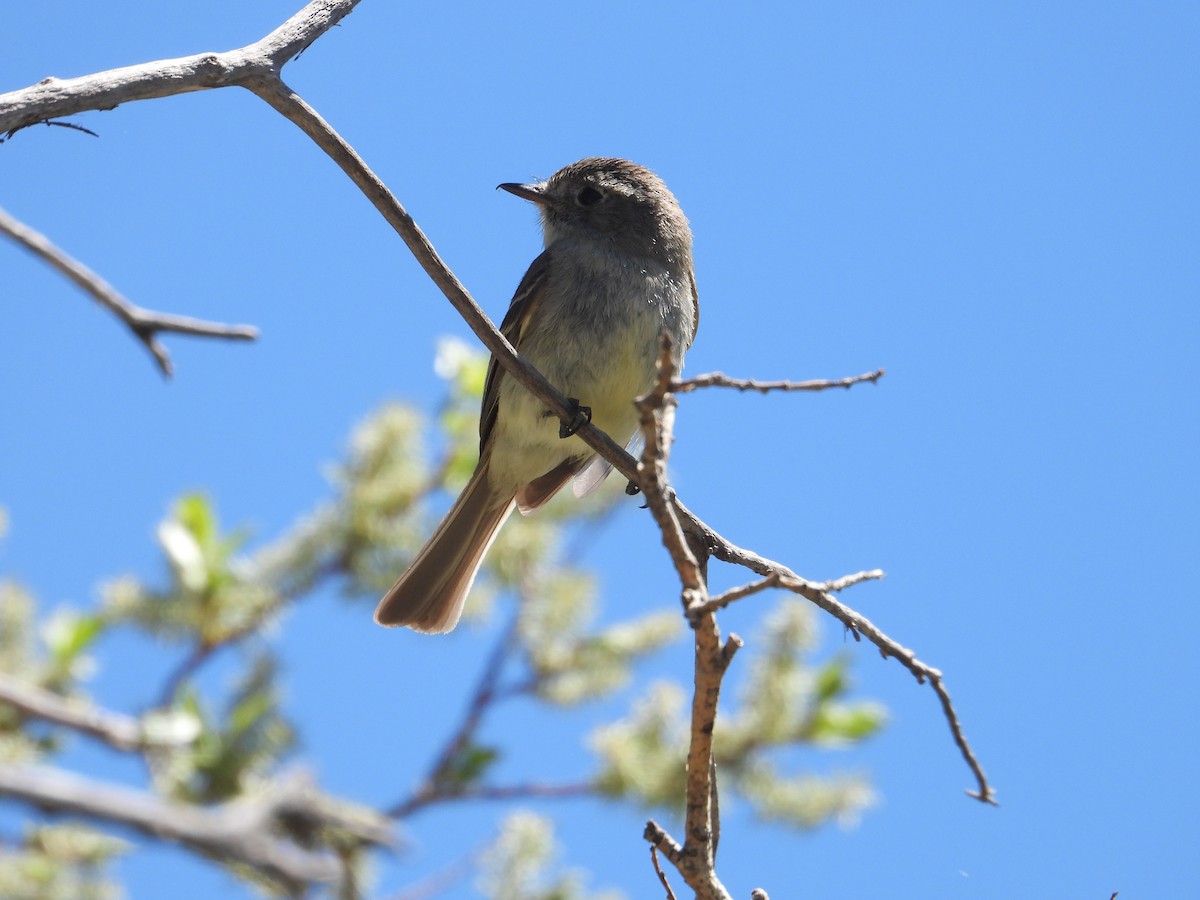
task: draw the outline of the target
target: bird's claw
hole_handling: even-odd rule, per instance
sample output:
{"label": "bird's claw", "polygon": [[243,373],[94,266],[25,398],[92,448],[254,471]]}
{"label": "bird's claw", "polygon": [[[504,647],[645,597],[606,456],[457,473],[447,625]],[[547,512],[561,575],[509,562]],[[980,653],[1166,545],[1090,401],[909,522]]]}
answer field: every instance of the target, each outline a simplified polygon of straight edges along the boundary
{"label": "bird's claw", "polygon": [[560,423],[559,438],[565,439],[575,434],[583,425],[591,422],[592,411],[590,407],[581,405],[577,398],[566,398],[572,409],[572,416],[570,421]]}

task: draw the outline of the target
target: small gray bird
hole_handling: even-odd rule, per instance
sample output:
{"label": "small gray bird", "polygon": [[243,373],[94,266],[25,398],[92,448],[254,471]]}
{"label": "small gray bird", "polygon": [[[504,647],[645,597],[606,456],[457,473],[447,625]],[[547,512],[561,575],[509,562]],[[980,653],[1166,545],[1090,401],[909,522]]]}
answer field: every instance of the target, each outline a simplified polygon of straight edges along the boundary
{"label": "small gray bird", "polygon": [[[645,168],[620,158],[588,158],[561,169],[546,181],[532,184],[502,183],[499,187],[534,203],[540,212],[545,248],[523,277],[500,328],[506,337],[558,390],[590,411],[591,421],[619,442],[633,438],[639,420],[632,400],[653,386],[662,328],[673,337],[679,366],[696,333],[699,311],[692,259],[692,237],[686,217],[662,180]],[[422,632],[448,632],[458,623],[466,596],[487,551],[515,506],[525,515],[542,506],[574,477],[574,493],[580,497],[599,484],[611,469],[576,435],[561,436],[559,420],[492,359],[487,373],[480,420],[480,458],[470,481],[425,546],[378,605],[374,621],[385,626],[408,626]]]}

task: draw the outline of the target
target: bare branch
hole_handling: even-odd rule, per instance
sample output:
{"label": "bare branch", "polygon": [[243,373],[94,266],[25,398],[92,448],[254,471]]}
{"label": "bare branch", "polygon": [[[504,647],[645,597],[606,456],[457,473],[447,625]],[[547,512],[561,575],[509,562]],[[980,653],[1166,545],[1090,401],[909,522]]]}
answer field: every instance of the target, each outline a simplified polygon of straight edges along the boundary
{"label": "bare branch", "polygon": [[660,882],[666,893],[666,900],[678,900],[671,888],[667,878],[658,860],[658,852],[656,844],[651,844],[649,849],[653,868]]}
{"label": "bare branch", "polygon": [[658,849],[671,863],[678,865],[682,857],[683,849],[666,831],[653,820],[648,820],[644,830],[643,836],[650,844]]}
{"label": "bare branch", "polygon": [[229,325],[148,310],[135,305],[93,271],[58,248],[46,237],[0,209],[0,232],[7,235],[60,272],[118,317],[150,352],[164,375],[172,375],[172,364],[167,352],[158,339],[159,334],[165,332],[235,340],[254,340],[258,335],[258,329],[247,325]]}
{"label": "bare branch", "polygon": [[[692,624],[694,640],[694,682],[685,783],[685,842],[675,859],[664,847],[664,851],[700,900],[728,900],[729,895],[715,873],[716,848],[719,836],[716,772],[713,753],[713,738],[722,679],[741,641],[732,634],[723,647],[714,614],[695,614],[707,604],[706,549],[702,540],[695,541],[697,550],[693,552],[694,531],[686,533],[677,514],[677,507],[667,499],[673,495],[666,478],[666,465],[673,434],[676,403],[670,389],[675,369],[670,336],[665,332],[660,335],[661,344],[657,380],[651,391],[635,401],[645,442],[639,470],[641,486],[680,578],[683,609]],[[659,840],[650,841],[652,849],[661,845]]]}
{"label": "bare branch", "polygon": [[820,590],[831,593],[836,593],[863,582],[871,580],[882,580],[885,576],[885,572],[880,569],[875,569],[858,572],[826,582],[819,586]]}
{"label": "bare branch", "polygon": [[[724,608],[739,600],[772,588],[782,588],[793,589],[800,586],[786,578],[781,572],[773,572],[759,581],[754,582],[731,589],[711,598],[702,606],[693,610],[693,616],[716,611]],[[881,580],[885,575],[882,569],[856,572],[821,584],[809,583],[813,588],[824,592],[835,593],[868,580]]]}
{"label": "bare branch", "polygon": [[660,349],[657,383],[648,394],[635,400],[644,441],[637,482],[645,496],[650,510],[659,526],[666,547],[675,565],[684,589],[682,600],[688,610],[705,599],[707,589],[703,582],[699,563],[688,545],[674,507],[670,502],[666,470],[673,434],[674,399],[670,392],[670,385],[675,371],[670,334],[664,330],[660,335]]}
{"label": "bare branch", "polygon": [[869,373],[840,379],[799,381],[761,381],[749,379],[733,379],[719,372],[705,374],[672,382],[671,389],[676,393],[684,393],[707,387],[727,387],[743,391],[756,391],[764,394],[773,391],[791,392],[796,391],[816,392],[836,388],[849,388],[855,384],[876,382],[885,375],[885,370],[881,368]]}
{"label": "bare branch", "polygon": [[[329,815],[312,802],[312,789],[306,777],[295,776],[278,781],[260,796],[208,809],[182,804],[170,803],[148,793],[92,780],[49,767],[19,765],[0,767],[0,793],[50,811],[75,814],[123,824],[145,834],[184,845],[221,859],[241,862],[297,894],[310,883],[334,883],[342,873],[339,861],[331,855],[314,853],[271,835],[271,828],[283,817],[300,816],[328,823]],[[357,824],[358,837],[370,843],[385,844],[392,840],[385,829]],[[347,821],[337,821],[338,827],[347,827]]]}
{"label": "bare branch", "polygon": [[775,572],[760,581],[754,582],[731,589],[711,598],[705,603],[693,611],[693,615],[702,615],[720,610],[736,601],[772,588],[780,586],[781,576]]}
{"label": "bare branch", "polygon": [[[9,138],[25,127],[41,123],[61,125],[87,131],[81,126],[54,120],[86,111],[112,109],[122,103],[162,97],[200,90],[244,85],[263,72],[276,79],[284,64],[345,17],[357,4],[358,0],[314,0],[259,42],[223,53],[208,53],[120,68],[71,79],[47,78],[25,89],[0,94],[0,133]],[[257,329],[244,325],[228,325],[147,310],[135,305],[95,273],[54,246],[47,238],[0,211],[0,229],[56,268],[121,319],[150,352],[164,376],[172,373],[171,359],[157,337],[164,332],[238,340],[254,340],[258,335]]]}
{"label": "bare branch", "polygon": [[202,90],[242,85],[259,72],[277,73],[289,59],[295,56],[352,11],[359,0],[315,0],[304,7],[283,24],[261,40],[245,47],[221,53],[205,53],[108,70],[77,78],[65,79],[49,77],[29,87],[0,95],[0,132],[9,137],[28,126],[88,111],[113,109],[123,103],[164,97]]}
{"label": "bare branch", "polygon": [[[895,658],[912,673],[919,683],[929,683],[938,697],[955,742],[976,779],[978,790],[967,793],[980,801],[995,804],[994,792],[967,740],[956,712],[942,683],[942,673],[917,658],[914,652],[891,638],[864,616],[836,600],[830,592],[845,587],[848,580],[862,580],[883,576],[877,569],[825,584],[809,582],[799,576],[786,566],[734,545],[709,529],[706,538],[714,556],[722,561],[746,567],[763,576],[779,576],[779,585],[807,599],[840,621],[857,638],[864,636],[876,646],[884,658]],[[690,517],[703,528],[708,528],[675,500],[683,511],[681,518]]]}
{"label": "bare branch", "polygon": [[0,672],[0,702],[14,707],[26,716],[56,723],[99,739],[118,750],[133,751],[141,749],[146,743],[141,723],[137,719],[120,713],[108,711],[88,703],[71,700]]}

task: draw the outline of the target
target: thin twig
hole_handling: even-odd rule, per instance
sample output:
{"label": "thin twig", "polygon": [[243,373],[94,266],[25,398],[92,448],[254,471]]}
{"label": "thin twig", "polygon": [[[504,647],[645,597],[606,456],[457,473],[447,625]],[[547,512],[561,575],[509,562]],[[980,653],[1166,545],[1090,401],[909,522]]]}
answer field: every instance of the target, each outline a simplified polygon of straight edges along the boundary
{"label": "thin twig", "polygon": [[[857,638],[861,636],[873,643],[884,658],[895,658],[922,684],[929,683],[937,695],[955,743],[977,782],[977,790],[968,792],[970,796],[991,804],[995,803],[994,789],[990,785],[964,734],[959,718],[942,683],[942,674],[916,657],[915,653],[890,637],[864,616],[835,599],[830,593],[831,585],[809,582],[784,565],[737,546],[708,529],[706,537],[714,557],[725,562],[745,567],[763,576],[779,575],[779,585],[805,598],[841,622]],[[676,500],[683,511],[681,518],[690,518],[707,528]],[[875,577],[878,569],[847,578]],[[835,581],[831,588],[840,587]]]}
{"label": "thin twig", "polygon": [[230,325],[148,310],[134,304],[93,271],[58,248],[46,237],[0,209],[0,232],[7,235],[60,272],[120,319],[135,337],[149,350],[161,372],[169,378],[173,369],[168,352],[158,339],[160,333],[175,333],[232,340],[255,340],[259,330],[249,325]]}
{"label": "thin twig", "polygon": [[164,708],[172,705],[176,694],[182,685],[198,671],[201,666],[222,646],[226,646],[228,642],[216,643],[210,643],[203,640],[198,640],[192,650],[168,675],[165,680],[159,696],[158,705]]}
{"label": "thin twig", "polygon": [[879,580],[885,578],[885,572],[880,569],[873,569],[850,574],[824,583],[816,586],[821,590],[828,593],[835,593],[866,581]]}
{"label": "thin twig", "polygon": [[[47,127],[59,127],[80,132],[95,137],[100,136],[95,132],[77,123],[61,121],[48,120],[37,123]],[[3,143],[12,137],[15,132],[20,129],[14,129],[0,136],[0,143]]]}
{"label": "thin twig", "polygon": [[733,588],[711,598],[706,602],[692,611],[693,616],[706,614],[720,610],[736,601],[772,588],[779,586],[781,577],[775,572],[761,580]]}
{"label": "thin twig", "polygon": [[733,388],[743,392],[748,391],[756,391],[764,394],[774,391],[792,392],[797,391],[815,392],[838,388],[848,388],[861,383],[875,383],[886,374],[882,368],[869,373],[838,379],[823,379],[803,381],[764,381],[749,379],[735,379],[718,372],[704,374],[672,382],[671,388],[674,393],[685,393],[708,387],[722,387]]}
{"label": "thin twig", "polygon": [[393,818],[403,818],[439,799],[457,794],[448,783],[453,768],[474,736],[488,707],[496,696],[501,672],[514,645],[517,620],[515,614],[508,627],[499,635],[488,660],[480,674],[460,725],[444,745],[418,790],[407,799],[389,807],[386,813]]}
{"label": "thin twig", "polygon": [[666,900],[677,900],[677,899],[659,862],[657,846],[651,843],[649,849],[654,870],[666,894]]}
{"label": "thin twig", "polygon": [[[800,586],[790,580],[780,572],[773,572],[761,580],[730,589],[710,599],[704,604],[692,611],[694,616],[722,609],[737,601],[772,588],[782,588],[793,589]],[[814,589],[829,593],[839,592],[857,584],[870,580],[879,580],[886,576],[883,570],[875,569],[851,574],[827,582],[810,585]]]}

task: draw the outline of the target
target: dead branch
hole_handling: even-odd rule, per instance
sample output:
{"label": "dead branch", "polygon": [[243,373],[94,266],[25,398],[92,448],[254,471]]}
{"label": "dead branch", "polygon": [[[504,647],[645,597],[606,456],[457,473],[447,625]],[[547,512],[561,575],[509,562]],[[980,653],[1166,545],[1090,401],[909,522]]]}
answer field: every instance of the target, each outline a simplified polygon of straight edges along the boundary
{"label": "dead branch", "polygon": [[[769,589],[779,587],[793,589],[799,586],[785,577],[781,572],[773,572],[761,580],[730,589],[710,599],[694,612],[705,613],[720,610],[737,601]],[[879,580],[886,576],[883,570],[876,569],[850,574],[827,582],[810,585],[815,589],[828,593],[835,593],[868,580]]]}
{"label": "dead branch", "polygon": [[259,41],[241,48],[220,53],[210,52],[113,69],[76,78],[63,79],[48,77],[34,85],[0,95],[0,132],[11,138],[16,132],[33,125],[89,111],[115,109],[119,104],[203,90],[244,85],[259,72],[270,72],[275,78],[284,65],[352,11],[359,0],[316,0],[306,5],[283,24]]}
{"label": "dead branch", "polygon": [[723,675],[742,641],[732,634],[723,646],[713,611],[698,612],[708,605],[706,569],[707,552],[703,542],[690,540],[679,520],[666,476],[676,405],[670,388],[675,372],[671,338],[662,332],[657,382],[650,392],[636,401],[644,443],[639,469],[641,486],[680,579],[683,611],[692,623],[695,647],[694,664],[694,687],[686,765],[685,798],[685,841],[675,856],[670,852],[673,841],[657,826],[662,838],[651,840],[651,848],[662,849],[700,900],[728,900],[729,894],[716,875],[715,860],[719,829],[716,775],[712,745]]}
{"label": "dead branch", "polygon": [[[87,111],[112,109],[124,103],[222,87],[245,86],[262,71],[276,79],[284,65],[352,11],[359,0],[318,0],[310,3],[259,42],[234,50],[151,62],[69,79],[49,77],[29,87],[0,95],[0,133],[9,138],[23,129],[39,123],[73,125],[55,120]],[[147,347],[164,375],[171,376],[171,359],[157,337],[164,332],[237,340],[254,340],[258,329],[244,325],[229,325],[151,311],[135,305],[95,273],[54,246],[47,238],[0,211],[0,230],[53,266],[121,319],[137,339]]]}
{"label": "dead branch", "polygon": [[673,393],[684,393],[707,387],[724,387],[733,388],[743,392],[753,390],[764,394],[774,391],[792,392],[797,391],[815,392],[838,388],[847,389],[856,384],[865,383],[875,383],[886,374],[882,368],[872,372],[845,378],[828,380],[824,379],[803,381],[763,381],[748,379],[735,379],[718,372],[699,375],[691,378],[673,381],[671,387]]}
{"label": "dead branch", "polygon": [[134,304],[93,271],[61,250],[43,235],[0,209],[0,233],[5,234],[56,269],[120,319],[152,355],[161,372],[169,377],[174,369],[168,352],[158,339],[160,333],[174,333],[234,340],[255,340],[259,330],[249,325],[230,325],[148,310]]}
{"label": "dead branch", "polygon": [[650,853],[653,868],[660,882],[666,893],[666,900],[677,900],[676,896],[672,890],[665,874],[658,860],[658,850],[655,844],[650,844]]}

